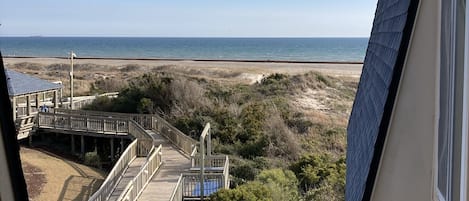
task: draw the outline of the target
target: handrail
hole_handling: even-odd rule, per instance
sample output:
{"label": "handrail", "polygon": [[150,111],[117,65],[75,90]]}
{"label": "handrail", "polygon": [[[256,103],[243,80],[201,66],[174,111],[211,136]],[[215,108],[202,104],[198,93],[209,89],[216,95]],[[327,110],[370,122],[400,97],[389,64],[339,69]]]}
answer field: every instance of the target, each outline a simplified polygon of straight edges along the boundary
{"label": "handrail", "polygon": [[140,170],[134,178],[126,186],[117,200],[123,200],[132,201],[136,200],[143,190],[149,181],[161,166],[162,162],[162,145],[159,146],[150,156],[144,166]]}
{"label": "handrail", "polygon": [[[200,137],[199,148],[202,152],[198,154],[198,147],[194,146],[190,154],[191,164],[190,172],[181,174],[177,184],[172,193],[170,201],[183,200],[187,198],[195,200],[203,200],[204,197],[222,188],[226,189],[229,188],[229,158],[225,155],[211,155],[211,146],[210,139],[211,141],[210,124],[207,124],[204,129]],[[207,153],[205,155],[205,141],[207,141]]]}
{"label": "handrail", "polygon": [[[148,172],[148,167],[150,167],[151,173],[151,177],[161,165],[161,144],[158,149],[154,150],[153,138],[139,125],[135,121],[131,120],[126,120],[131,123],[129,123],[129,134],[137,138],[132,143],[126,150],[127,151],[132,145],[132,151],[130,152],[130,156],[127,156],[128,153],[124,152],[124,153],[119,159],[115,166],[99,189],[89,200],[91,201],[95,201],[107,200],[120,179],[124,170],[129,166],[130,162],[138,156],[147,156],[147,160],[142,167],[141,172],[144,168]],[[113,172],[116,167],[119,167],[119,175]],[[134,179],[143,177],[138,174]],[[159,164],[155,165],[155,156],[157,156],[156,162]],[[132,160],[127,160],[123,158],[129,158],[131,156]],[[105,183],[109,180],[113,182]],[[146,183],[149,178],[144,182]]]}
{"label": "handrail", "polygon": [[[66,124],[60,128],[73,129],[82,128],[86,130],[90,130],[88,127],[90,120],[99,122],[104,125],[95,130],[106,132],[111,131],[118,132],[118,124],[112,124],[120,121],[125,122],[126,132],[136,139],[136,150],[132,153],[134,157],[142,157],[146,155],[147,159],[137,174],[126,187],[119,196],[119,200],[124,199],[133,201],[138,197],[151,178],[161,166],[161,144],[156,150],[154,145],[155,139],[146,130],[150,129],[160,134],[166,138],[185,153],[190,156],[193,169],[200,166],[201,158],[206,158],[207,166],[212,168],[208,168],[204,177],[199,176],[198,183],[202,194],[205,192],[202,185],[206,178],[210,182],[217,181],[217,188],[228,188],[229,184],[229,164],[228,157],[223,155],[211,155],[211,150],[210,143],[207,143],[207,155],[204,157],[197,153],[200,145],[197,141],[186,135],[160,117],[155,115],[100,112],[77,110],[56,109],[53,113],[39,113],[38,125],[48,125],[56,128],[56,120],[67,120]],[[111,179],[106,179],[114,182],[103,183],[103,186],[93,196],[94,200],[107,200],[112,192],[109,192],[109,183],[116,185],[116,175],[110,175]],[[182,193],[186,181],[183,176],[192,176],[195,174],[190,173],[186,174],[182,174],[177,186],[174,190],[172,197],[177,197],[178,191]],[[202,136],[210,142],[209,126],[204,129]],[[106,126],[112,128],[106,130]],[[115,168],[122,164],[116,164]],[[203,182],[199,178],[205,178]],[[123,154],[119,160],[123,159]],[[131,163],[126,163],[126,167]],[[116,187],[114,185],[111,190]]]}
{"label": "handrail", "polygon": [[[225,166],[226,160],[227,155],[212,155],[210,156],[206,156],[205,159],[205,167],[210,168],[220,168]],[[191,157],[191,159],[192,169],[196,168],[200,168],[200,154],[197,154]]]}
{"label": "handrail", "polygon": [[[181,197],[183,198],[178,200],[183,200],[186,198],[191,198],[191,200],[201,200],[200,195],[203,190],[200,186],[202,182],[204,186],[209,188],[205,188],[204,191],[205,196],[209,196],[212,193],[220,189],[224,189],[228,188],[227,183],[227,179],[224,173],[218,172],[211,172],[205,173],[203,183],[200,179],[200,174],[195,172],[185,172],[187,173],[182,173],[180,177],[181,183],[178,183],[178,185],[173,192],[175,198]],[[180,192],[179,196],[177,194]],[[175,201],[175,199],[170,201]]]}
{"label": "handrail", "polygon": [[133,120],[127,120],[130,122],[129,125],[129,134],[130,134],[136,138],[140,138],[153,139],[153,137],[149,134],[147,132],[142,126]]}
{"label": "handrail", "polygon": [[131,119],[135,121],[145,129],[150,129],[162,135],[181,150],[188,155],[190,155],[194,146],[196,147],[197,141],[188,136],[173,126],[165,120],[159,116],[155,115],[147,114],[134,114],[126,113],[104,112],[100,112],[84,110],[75,110],[61,109],[57,109],[53,112],[61,114],[70,114],[90,116],[102,116]]}
{"label": "handrail", "polygon": [[105,93],[97,95],[98,97],[102,97],[107,96],[107,97],[112,96],[118,96],[119,94],[119,92],[108,92],[106,93]]}
{"label": "handrail", "polygon": [[172,193],[169,201],[181,201],[183,200],[182,193],[182,184],[183,174],[181,174],[181,176],[179,178],[175,188],[174,189]]}
{"label": "handrail", "polygon": [[[93,96],[89,96],[75,97],[78,98],[82,98],[79,100],[75,100],[73,101],[74,109],[79,109],[86,105],[90,104],[98,97],[110,97],[112,98],[118,96],[119,92],[108,92],[110,93],[106,93]],[[68,101],[64,102],[62,102],[62,107],[69,108],[70,106],[70,102]]]}
{"label": "handrail", "polygon": [[125,150],[114,166],[111,171],[107,176],[106,179],[97,191],[93,194],[89,200],[90,201],[100,201],[107,200],[113,190],[122,176],[122,174],[128,166],[129,163],[136,158],[137,146],[137,141],[139,140],[134,140]]}
{"label": "handrail", "polygon": [[84,110],[80,110],[60,109],[56,109],[55,108],[54,113],[67,114],[71,114],[87,116],[113,117],[118,118],[130,119],[135,121],[139,124],[144,128],[147,129],[151,129],[152,127],[152,116],[154,115],[146,114],[137,114],[127,113],[105,112],[98,111]]}
{"label": "handrail", "polygon": [[121,134],[121,135],[129,133],[129,120],[125,119],[105,117],[92,117],[79,115],[63,114],[59,114],[39,112],[38,115],[38,120],[37,122],[39,127],[51,127],[55,129],[74,130],[79,131],[83,131],[107,134]]}
{"label": "handrail", "polygon": [[186,135],[182,132],[173,126],[161,117],[154,115],[153,118],[152,130],[156,131],[155,132],[159,133],[169,140],[172,144],[176,146],[186,154],[189,155],[192,153],[193,149],[197,144],[197,141]]}

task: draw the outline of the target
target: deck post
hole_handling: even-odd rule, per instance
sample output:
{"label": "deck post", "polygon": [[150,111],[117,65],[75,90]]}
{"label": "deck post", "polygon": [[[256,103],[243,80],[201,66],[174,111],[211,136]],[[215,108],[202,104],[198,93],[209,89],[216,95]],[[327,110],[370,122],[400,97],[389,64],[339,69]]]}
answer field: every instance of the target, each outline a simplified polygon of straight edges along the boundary
{"label": "deck post", "polygon": [[75,152],[75,144],[74,135],[73,134],[69,136],[71,136],[71,153],[74,154]]}
{"label": "deck post", "polygon": [[26,115],[29,116],[31,115],[31,97],[32,96],[28,95],[26,97]]}
{"label": "deck post", "polygon": [[97,138],[94,137],[94,152],[98,153],[97,152]]}
{"label": "deck post", "polygon": [[12,97],[12,104],[13,116],[13,120],[16,122],[17,111],[16,110],[17,107],[16,102],[16,97]]}
{"label": "deck post", "polygon": [[211,129],[209,129],[207,135],[207,148],[206,152],[207,154],[207,158],[209,158],[210,160],[212,150],[211,145]]}
{"label": "deck post", "polygon": [[122,153],[124,150],[124,140],[122,137],[120,140],[120,152]]}
{"label": "deck post", "polygon": [[85,141],[84,143],[84,137],[85,136],[81,135],[81,154],[83,158],[85,154],[85,143],[84,145]]}
{"label": "deck post", "polygon": [[111,158],[110,156],[112,162],[113,159],[114,161],[114,153],[115,155],[114,150],[114,138],[110,138],[110,142],[111,152]]}
{"label": "deck post", "polygon": [[35,99],[36,105],[35,105],[37,110],[39,111],[40,104],[39,95],[40,94],[35,94]]}
{"label": "deck post", "polygon": [[54,109],[58,108],[58,91],[56,90],[54,90],[53,95],[53,101],[54,107],[53,105]]}
{"label": "deck post", "polygon": [[33,141],[32,137],[33,139],[32,134],[33,133],[29,133],[28,138],[28,143],[31,148],[32,146],[32,139]]}

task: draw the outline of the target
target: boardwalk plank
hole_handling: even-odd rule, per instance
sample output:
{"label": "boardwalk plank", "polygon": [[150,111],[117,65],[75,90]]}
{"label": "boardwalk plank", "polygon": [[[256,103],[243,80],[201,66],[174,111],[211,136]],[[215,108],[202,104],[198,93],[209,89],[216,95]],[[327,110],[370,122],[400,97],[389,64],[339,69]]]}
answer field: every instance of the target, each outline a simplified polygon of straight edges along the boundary
{"label": "boardwalk plank", "polygon": [[153,132],[151,132],[152,136],[156,139],[157,144],[162,144],[163,154],[163,165],[160,169],[158,173],[154,176],[138,199],[138,200],[143,201],[151,200],[154,201],[168,201],[173,191],[176,186],[178,180],[181,173],[189,169],[191,164],[189,159],[170,143],[170,142],[160,135]]}
{"label": "boardwalk plank", "polygon": [[146,158],[147,157],[136,157],[131,163],[126,171],[125,171],[123,176],[119,182],[111,195],[109,199],[109,201],[113,201],[117,200],[122,192],[128,184],[137,174],[141,168],[141,166],[145,164]]}

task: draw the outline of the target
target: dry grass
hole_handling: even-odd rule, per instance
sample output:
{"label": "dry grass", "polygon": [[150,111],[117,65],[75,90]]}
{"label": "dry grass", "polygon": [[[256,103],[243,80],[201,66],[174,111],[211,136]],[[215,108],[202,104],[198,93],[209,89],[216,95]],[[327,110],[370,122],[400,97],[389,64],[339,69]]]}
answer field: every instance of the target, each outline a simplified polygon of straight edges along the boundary
{"label": "dry grass", "polygon": [[71,200],[77,201],[82,200],[87,200],[99,187],[105,178],[105,173],[101,171],[64,159],[49,153],[45,153],[37,150],[22,147],[20,151],[21,159],[24,165],[34,166],[36,174],[40,174],[45,177],[42,182],[28,181],[27,180],[28,190],[35,190],[40,189],[40,193],[31,199],[37,201]]}

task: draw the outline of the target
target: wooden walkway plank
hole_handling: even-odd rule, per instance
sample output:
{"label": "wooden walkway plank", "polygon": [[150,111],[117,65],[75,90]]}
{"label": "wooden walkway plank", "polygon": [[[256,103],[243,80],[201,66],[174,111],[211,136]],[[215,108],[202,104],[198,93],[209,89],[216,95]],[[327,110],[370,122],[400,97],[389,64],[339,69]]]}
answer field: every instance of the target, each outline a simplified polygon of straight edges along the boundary
{"label": "wooden walkway plank", "polygon": [[142,193],[138,199],[142,201],[149,201],[147,200],[157,201],[161,200],[168,201],[176,185],[180,175],[185,171],[189,169],[191,165],[190,159],[181,152],[176,148],[166,139],[162,136],[151,131],[149,131],[155,139],[156,144],[162,144],[162,152],[163,164],[160,168],[159,172],[156,173]]}
{"label": "wooden walkway plank", "polygon": [[113,192],[108,200],[113,201],[117,200],[122,192],[131,180],[134,179],[137,174],[146,161],[146,157],[136,157],[131,163],[128,168],[124,173],[123,177],[121,178]]}

